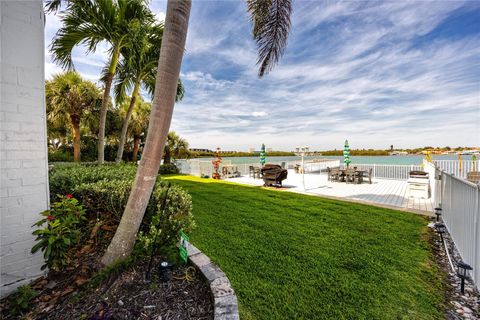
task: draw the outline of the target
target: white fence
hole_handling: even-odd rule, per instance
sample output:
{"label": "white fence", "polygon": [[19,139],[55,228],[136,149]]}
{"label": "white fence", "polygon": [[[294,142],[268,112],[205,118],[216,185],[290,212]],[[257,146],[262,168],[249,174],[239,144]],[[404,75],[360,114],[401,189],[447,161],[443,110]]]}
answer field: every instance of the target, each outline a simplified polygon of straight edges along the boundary
{"label": "white fence", "polygon": [[385,179],[402,180],[407,180],[409,176],[409,171],[419,170],[423,170],[423,167],[420,165],[402,165],[380,164],[350,164],[350,167],[355,167],[360,170],[368,171],[372,170],[372,177],[375,178]]}
{"label": "white fence", "polygon": [[480,160],[461,160],[463,161],[455,160],[433,160],[437,168],[445,172],[453,175],[459,177],[466,178],[468,172],[475,171],[480,171]]}
{"label": "white fence", "polygon": [[[211,176],[214,171],[212,161],[210,160],[191,159],[187,160],[177,160],[176,163],[181,173],[199,176],[206,175]],[[312,161],[305,161],[304,164],[306,173],[320,172],[328,167],[337,167],[341,164],[339,160],[314,160]],[[250,166],[259,166],[258,162],[254,163],[232,164],[230,160],[223,160],[220,166],[220,172],[224,165],[231,165],[235,167],[241,175],[249,175],[250,170]],[[301,160],[296,161],[268,162],[270,164],[277,164],[283,166],[288,169],[292,169],[297,165],[301,166]]]}
{"label": "white fence", "polygon": [[480,208],[479,204],[480,192],[479,186],[442,171],[440,189],[441,197],[442,217],[450,233],[463,260],[473,267],[472,278],[480,290]]}
{"label": "white fence", "polygon": [[473,269],[471,275],[478,289],[480,289],[480,190],[480,186],[463,179],[445,171],[440,167],[434,167],[434,165],[428,163],[424,163],[426,170],[430,173],[431,179],[432,194],[434,198],[434,205],[442,208],[442,218],[464,262],[468,263]]}

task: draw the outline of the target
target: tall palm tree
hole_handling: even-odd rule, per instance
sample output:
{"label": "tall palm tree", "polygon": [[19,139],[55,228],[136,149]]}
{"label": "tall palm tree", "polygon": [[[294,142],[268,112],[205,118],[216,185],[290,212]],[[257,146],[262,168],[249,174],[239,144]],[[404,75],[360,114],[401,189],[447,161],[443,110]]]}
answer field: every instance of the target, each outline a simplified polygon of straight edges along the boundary
{"label": "tall palm tree", "polygon": [[[122,48],[129,44],[131,30],[136,28],[139,24],[147,26],[153,23],[154,17],[146,4],[145,0],[69,0],[67,4],[67,8],[61,19],[63,26],[58,31],[51,45],[54,61],[67,68],[73,69],[72,51],[75,46],[83,44],[87,46],[87,52],[93,52],[101,41],[105,41],[110,44],[108,64],[105,68],[104,77],[104,92],[100,114],[98,141],[98,163],[104,163],[105,125],[112,83],[120,57]],[[48,4],[51,10],[58,10],[58,1],[52,1]]]}
{"label": "tall palm tree", "polygon": [[80,122],[85,112],[93,107],[100,99],[100,95],[99,90],[95,84],[89,81],[84,81],[77,72],[70,71],[64,73],[55,75],[51,81],[47,81],[45,88],[48,114],[47,115],[50,121],[62,121],[69,120],[72,130],[74,153],[74,162],[80,162]]}
{"label": "tall palm tree", "polygon": [[[126,96],[126,92],[131,91],[130,103],[124,118],[117,151],[116,164],[120,163],[123,155],[124,146],[130,117],[134,108],[142,86],[152,95],[154,91],[156,71],[158,64],[158,59],[160,52],[162,33],[163,35],[163,25],[155,25],[155,26],[139,28],[132,37],[131,45],[127,46],[122,49],[123,61],[119,62],[118,72],[114,89],[117,102],[123,101]],[[176,101],[182,100],[184,93],[184,88],[180,81],[178,83]]]}
{"label": "tall palm tree", "polygon": [[[188,22],[191,6],[191,0],[178,1],[174,0],[168,0],[165,27],[157,73],[155,91],[145,147],[144,151],[126,207],[119,225],[113,238],[102,259],[103,264],[109,265],[126,257],[130,254],[134,244],[136,235],[150,198],[158,173],[163,151],[171,121],[175,99],[176,90],[188,27]],[[253,24],[253,36],[257,43],[259,55],[258,63],[260,67],[259,72],[260,77],[268,73],[278,61],[284,50],[290,26],[291,0],[248,0],[248,6]]]}
{"label": "tall palm tree", "polygon": [[164,164],[170,164],[172,157],[175,159],[187,157],[189,154],[189,146],[188,142],[173,131],[170,131],[168,134],[166,143],[164,149]]}

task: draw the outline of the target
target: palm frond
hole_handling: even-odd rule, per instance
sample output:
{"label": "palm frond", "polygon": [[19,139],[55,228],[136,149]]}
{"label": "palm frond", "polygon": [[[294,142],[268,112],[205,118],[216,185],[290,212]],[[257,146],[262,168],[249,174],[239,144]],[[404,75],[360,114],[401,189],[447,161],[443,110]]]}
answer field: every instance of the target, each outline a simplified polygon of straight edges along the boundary
{"label": "palm frond", "polygon": [[250,13],[253,26],[253,37],[257,44],[258,54],[259,78],[270,72],[278,62],[284,52],[286,46],[291,24],[290,18],[292,9],[291,0],[248,0],[248,10]]}

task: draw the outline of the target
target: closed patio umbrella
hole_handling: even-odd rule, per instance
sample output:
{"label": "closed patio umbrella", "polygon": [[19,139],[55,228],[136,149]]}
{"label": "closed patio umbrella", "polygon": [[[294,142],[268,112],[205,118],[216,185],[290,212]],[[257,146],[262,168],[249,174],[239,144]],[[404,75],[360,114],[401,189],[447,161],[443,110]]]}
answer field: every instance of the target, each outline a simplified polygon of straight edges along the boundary
{"label": "closed patio umbrella", "polygon": [[263,143],[260,151],[260,163],[263,167],[264,166],[266,162],[265,146]]}
{"label": "closed patio umbrella", "polygon": [[349,164],[351,163],[350,154],[350,150],[348,142],[348,140],[345,140],[343,155],[344,157],[344,163],[348,169]]}
{"label": "closed patio umbrella", "polygon": [[477,157],[474,153],[472,156],[472,171],[476,171],[476,167]]}

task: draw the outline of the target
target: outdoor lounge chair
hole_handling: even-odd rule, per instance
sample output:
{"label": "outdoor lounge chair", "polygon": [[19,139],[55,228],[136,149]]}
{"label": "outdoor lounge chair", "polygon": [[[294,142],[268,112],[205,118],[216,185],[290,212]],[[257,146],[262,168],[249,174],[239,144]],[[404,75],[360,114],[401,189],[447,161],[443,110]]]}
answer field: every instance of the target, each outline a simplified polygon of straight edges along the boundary
{"label": "outdoor lounge chair", "polygon": [[288,172],[285,168],[284,170],[280,165],[271,164],[267,164],[261,169],[262,177],[263,175],[264,186],[277,186],[281,187],[282,185],[282,181],[286,179],[287,177]]}

